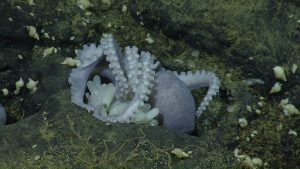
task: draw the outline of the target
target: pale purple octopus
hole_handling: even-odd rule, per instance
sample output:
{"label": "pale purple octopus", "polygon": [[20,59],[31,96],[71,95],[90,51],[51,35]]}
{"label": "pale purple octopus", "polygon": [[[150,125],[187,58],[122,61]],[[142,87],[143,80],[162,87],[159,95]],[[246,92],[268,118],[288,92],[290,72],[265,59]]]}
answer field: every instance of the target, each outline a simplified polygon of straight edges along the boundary
{"label": "pale purple octopus", "polygon": [[[69,79],[71,86],[71,100],[76,104],[92,112],[95,117],[101,120],[111,122],[132,122],[132,119],[136,119],[144,112],[148,111],[152,118],[158,114],[157,118],[162,126],[181,132],[192,132],[195,128],[195,118],[200,116],[214,96],[218,93],[220,83],[218,78],[214,73],[202,70],[193,72],[189,71],[179,73],[170,71],[160,67],[158,62],[155,62],[153,56],[148,52],[142,51],[139,55],[137,47],[126,47],[123,55],[119,46],[111,34],[107,34],[101,40],[101,45],[97,46],[94,43],[89,46],[83,46],[83,49],[77,52],[77,58],[81,64],[76,68],[72,69]],[[201,87],[208,87],[208,91],[201,104],[196,110],[194,101],[191,90]],[[96,76],[93,81],[87,82],[90,75],[97,65],[99,65],[100,75],[109,79],[113,84],[101,85],[100,77]],[[115,105],[119,106],[117,109],[122,112],[113,115],[106,112],[113,111],[110,105]],[[89,103],[84,103],[85,90],[88,85],[91,94],[86,94]],[[145,108],[146,103],[150,103],[151,107]],[[100,97],[101,102],[96,99]],[[104,58],[109,62],[107,63]],[[102,94],[106,97],[101,96]]]}

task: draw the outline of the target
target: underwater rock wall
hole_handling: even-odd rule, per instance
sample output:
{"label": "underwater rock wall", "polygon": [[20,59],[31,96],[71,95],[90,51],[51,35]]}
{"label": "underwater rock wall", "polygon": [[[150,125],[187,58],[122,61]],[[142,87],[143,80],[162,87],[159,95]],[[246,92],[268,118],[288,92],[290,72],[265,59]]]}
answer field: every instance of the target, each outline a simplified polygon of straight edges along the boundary
{"label": "underwater rock wall", "polygon": [[300,43],[299,4],[294,1],[285,1],[259,0],[255,2],[249,1],[231,1],[231,2],[220,0],[207,1],[189,0],[173,0],[169,1],[163,0],[153,1],[149,0],[143,1],[131,0],[131,13],[138,21],[156,30],[161,30],[169,37],[178,40],[182,40],[194,47],[215,55],[221,58],[229,66],[233,66],[241,69],[244,77],[251,79],[261,79],[266,83],[262,87],[269,90],[274,85],[275,81],[272,68],[278,65],[283,66],[285,70],[289,75],[283,88],[283,92],[290,92],[287,96],[294,96],[292,99],[297,106],[300,106],[299,86],[300,80],[300,73],[299,69],[294,75],[291,71],[293,64],[300,65]]}

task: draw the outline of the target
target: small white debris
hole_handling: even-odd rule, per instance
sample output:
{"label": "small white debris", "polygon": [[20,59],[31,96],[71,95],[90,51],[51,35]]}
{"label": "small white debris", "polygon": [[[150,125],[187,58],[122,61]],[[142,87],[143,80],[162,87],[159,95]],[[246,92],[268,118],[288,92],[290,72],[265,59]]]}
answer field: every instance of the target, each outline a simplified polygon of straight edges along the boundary
{"label": "small white debris", "polygon": [[261,110],[257,109],[255,111],[256,114],[261,114]]}
{"label": "small white debris", "polygon": [[279,106],[281,106],[281,107],[288,104],[289,102],[289,98],[285,98],[287,99],[282,99],[280,102]]}
{"label": "small white debris", "polygon": [[23,59],[23,56],[22,55],[18,55],[19,60],[20,59]]}
{"label": "small white debris", "polygon": [[264,103],[263,101],[259,101],[258,104],[258,106],[262,108],[265,104]]}
{"label": "small white debris", "polygon": [[89,11],[84,14],[87,16],[89,16],[93,13]]}
{"label": "small white debris", "polygon": [[192,51],[191,54],[192,57],[199,57],[200,55],[200,51],[195,49],[195,50]]}
{"label": "small white debris", "polygon": [[43,54],[43,58],[53,53],[57,53],[57,48],[53,47],[49,47],[51,48],[44,49]]}
{"label": "small white debris", "polygon": [[281,91],[281,88],[282,84],[278,82],[277,81],[271,89],[269,93],[271,94],[276,93]]}
{"label": "small white debris", "polygon": [[253,166],[250,156],[243,154],[245,155],[239,155],[238,152],[239,154],[239,149],[236,148],[234,151],[234,155],[237,159],[240,163],[241,161],[241,166],[244,167],[248,168],[252,168]]}
{"label": "small white debris", "polygon": [[33,38],[34,39],[39,40],[39,36],[37,32],[35,27],[33,26],[26,26],[26,28],[29,34],[29,36]]}
{"label": "small white debris", "polygon": [[10,93],[9,92],[7,88],[2,88],[4,89],[1,89],[3,95],[6,96]]}
{"label": "small white debris", "polygon": [[33,146],[32,144],[32,149],[38,148],[36,147],[39,145],[35,144]]}
{"label": "small white debris", "polygon": [[176,148],[170,152],[175,155],[176,155],[176,157],[180,159],[189,157],[189,154],[185,152],[181,149],[180,148]]}
{"label": "small white debris", "polygon": [[295,74],[297,70],[298,67],[297,64],[293,64],[291,69],[293,74]]}
{"label": "small white debris", "polygon": [[75,36],[73,36],[69,38],[71,39],[69,40],[73,41],[75,38]]}
{"label": "small white debris", "polygon": [[259,158],[252,158],[251,160],[254,168],[261,167],[263,164],[262,160]]}
{"label": "small white debris", "polygon": [[252,110],[251,106],[247,105],[246,108],[246,109],[248,112],[252,112]]}
{"label": "small white debris", "polygon": [[246,155],[244,158],[240,158],[242,159],[241,162],[241,166],[247,168],[252,168],[253,166],[250,156]]}
{"label": "small white debris", "polygon": [[127,12],[127,7],[128,6],[124,5],[122,7],[122,12],[125,13]]}
{"label": "small white debris", "polygon": [[296,114],[300,114],[299,110],[292,104],[287,104],[282,106],[283,110],[285,116],[290,116]]}
{"label": "small white debris", "polygon": [[10,16],[8,19],[11,23],[13,20]]}
{"label": "small white debris", "polygon": [[60,63],[63,64],[70,66],[79,66],[80,64],[80,60],[74,59],[70,57],[68,57],[62,62]]}
{"label": "small white debris", "polygon": [[274,74],[276,78],[281,80],[286,81],[286,78],[284,70],[281,66],[275,66],[273,69]]}
{"label": "small white debris", "polygon": [[48,39],[50,38],[49,34],[45,32],[44,34],[43,32],[44,37]]}
{"label": "small white debris", "polygon": [[112,1],[111,3],[111,0],[102,0],[102,3],[106,5],[111,5]]}
{"label": "small white debris", "polygon": [[292,135],[297,136],[297,132],[291,129],[290,129],[288,133],[290,135]]}
{"label": "small white debris", "polygon": [[241,155],[237,154],[241,151],[240,150],[236,148],[234,151],[234,155],[241,164],[242,167],[255,169],[260,167],[264,164],[263,163],[261,159],[256,157],[251,159],[251,157],[250,156],[245,154]]}
{"label": "small white debris", "polygon": [[246,118],[239,118],[238,120],[240,127],[245,128],[248,124],[248,122]]}
{"label": "small white debris", "polygon": [[237,105],[238,104],[231,104],[233,105],[229,105],[226,110],[227,110],[228,113],[233,113],[238,111],[239,109]]}
{"label": "small white debris", "polygon": [[36,155],[34,158],[35,161],[39,160],[41,157],[40,155]]}
{"label": "small white debris", "polygon": [[77,5],[80,9],[85,10],[85,9],[93,6],[89,1],[90,0],[77,0]]}
{"label": "small white debris", "polygon": [[147,38],[144,40],[151,44],[152,43],[154,43],[154,41],[151,37],[149,33],[147,34]]}
{"label": "small white debris", "polygon": [[33,6],[36,5],[33,0],[28,0],[28,2],[29,6]]}
{"label": "small white debris", "polygon": [[238,154],[240,150],[237,148],[235,148],[233,154],[234,152],[234,155],[237,159],[239,155]]}
{"label": "small white debris", "polygon": [[15,83],[16,88],[22,88],[24,86],[24,82],[22,78],[20,78],[20,80]]}
{"label": "small white debris", "polygon": [[31,93],[33,93],[37,90],[37,86],[36,86],[38,83],[38,81],[35,81],[30,78],[28,78],[29,81],[26,85],[27,89],[31,90]]}
{"label": "small white debris", "polygon": [[15,95],[16,93],[16,95],[20,93],[20,89],[24,86],[24,82],[22,78],[20,78],[20,80],[15,83],[16,88],[14,92]]}
{"label": "small white debris", "polygon": [[258,134],[257,130],[253,130],[250,135],[252,136],[250,137],[254,137]]}

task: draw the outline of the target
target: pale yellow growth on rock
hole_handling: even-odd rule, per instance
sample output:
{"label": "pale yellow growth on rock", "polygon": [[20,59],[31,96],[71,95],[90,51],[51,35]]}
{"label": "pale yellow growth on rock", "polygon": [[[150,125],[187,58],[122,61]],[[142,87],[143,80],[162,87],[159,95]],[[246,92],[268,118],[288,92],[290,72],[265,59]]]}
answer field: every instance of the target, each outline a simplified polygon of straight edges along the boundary
{"label": "pale yellow growth on rock", "polygon": [[292,104],[288,104],[281,106],[283,107],[283,111],[286,116],[288,116],[296,114],[300,114],[299,110]]}
{"label": "pale yellow growth on rock", "polygon": [[236,148],[234,151],[234,155],[240,163],[242,167],[247,168],[255,169],[259,168],[263,166],[263,163],[261,159],[257,157],[251,159],[251,157],[250,156],[245,154],[241,155],[239,155],[240,150]]}
{"label": "pale yellow growth on rock", "polygon": [[252,110],[251,106],[247,105],[246,108],[246,109],[248,112],[252,112]]}
{"label": "pale yellow growth on rock", "polygon": [[26,85],[27,89],[31,90],[31,93],[33,93],[37,90],[37,86],[36,86],[38,83],[38,81],[35,81],[30,78],[28,78],[29,81]]}
{"label": "pale yellow growth on rock", "polygon": [[240,127],[245,128],[248,124],[248,122],[246,118],[239,118],[238,122],[239,122]]}
{"label": "pale yellow growth on rock", "polygon": [[276,93],[281,91],[281,88],[282,84],[278,82],[277,81],[271,89],[269,93],[271,94]]}
{"label": "pale yellow growth on rock", "polygon": [[89,0],[77,0],[77,5],[80,9],[84,10],[89,7],[92,7],[93,6],[90,2]]}
{"label": "pale yellow growth on rock", "polygon": [[33,0],[28,0],[28,4],[31,6],[32,6],[36,5]]}
{"label": "pale yellow growth on rock", "polygon": [[22,78],[20,78],[20,80],[15,83],[16,88],[22,88],[24,86],[24,82]]}
{"label": "pale yellow growth on rock", "polygon": [[51,48],[44,49],[43,54],[43,58],[47,56],[48,55],[52,54],[53,53],[57,53],[57,48],[53,47],[49,47]]}
{"label": "pale yellow growth on rock", "polygon": [[298,136],[296,135],[298,135],[296,131],[291,129],[290,129],[288,133],[290,135]]}
{"label": "pale yellow growth on rock", "polygon": [[297,70],[298,66],[297,64],[293,64],[291,69],[293,74],[295,74]]}
{"label": "pale yellow growth on rock", "polygon": [[3,95],[6,96],[10,93],[9,92],[7,88],[2,88],[4,89],[1,89]]}
{"label": "pale yellow growth on rock", "polygon": [[20,89],[24,86],[24,82],[22,78],[20,78],[20,80],[15,83],[16,89],[14,90],[14,94],[19,94],[20,93]]}
{"label": "pale yellow growth on rock", "polygon": [[251,161],[254,167],[261,167],[263,164],[262,160],[259,158],[252,158]]}
{"label": "pale yellow growth on rock", "polygon": [[79,66],[80,64],[80,60],[74,59],[70,57],[68,57],[62,62],[60,63],[63,64],[70,66]]}
{"label": "pale yellow growth on rock", "polygon": [[276,78],[281,80],[286,81],[286,76],[284,70],[281,66],[275,66],[273,69],[274,74]]}
{"label": "pale yellow growth on rock", "polygon": [[26,28],[29,34],[29,36],[33,38],[34,39],[39,40],[39,36],[37,32],[35,27],[33,26],[26,26]]}
{"label": "pale yellow growth on rock", "polygon": [[288,104],[289,102],[289,98],[285,98],[287,99],[282,99],[280,102],[279,106],[283,106]]}
{"label": "pale yellow growth on rock", "polygon": [[180,159],[189,157],[189,154],[185,152],[181,149],[179,148],[176,148],[170,152],[176,156],[176,157]]}

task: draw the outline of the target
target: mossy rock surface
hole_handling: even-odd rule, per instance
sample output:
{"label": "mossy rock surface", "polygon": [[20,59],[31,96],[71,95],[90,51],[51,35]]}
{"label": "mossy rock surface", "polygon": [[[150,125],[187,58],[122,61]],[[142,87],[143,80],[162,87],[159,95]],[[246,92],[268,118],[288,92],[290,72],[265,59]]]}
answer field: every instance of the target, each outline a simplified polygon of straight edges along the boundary
{"label": "mossy rock surface", "polygon": [[[14,124],[3,126],[0,129],[1,136],[0,140],[1,144],[0,152],[0,165],[13,168],[43,167],[52,168],[58,167],[93,168],[177,168],[189,167],[190,168],[198,168],[203,167],[207,168],[218,167],[227,168],[232,161],[228,159],[233,155],[216,144],[208,143],[203,140],[185,134],[181,134],[166,130],[161,127],[154,127],[140,126],[132,124],[110,124],[103,122],[97,120],[84,110],[79,108],[70,102],[69,90],[63,90],[47,99],[40,112],[37,113]],[[174,156],[171,152],[174,148],[180,148],[187,152],[192,151],[191,157],[181,160]]]}
{"label": "mossy rock surface", "polygon": [[[276,80],[274,77],[272,68],[277,65],[284,67],[287,76],[288,82],[284,83],[284,92],[289,92],[286,96],[294,95],[295,102],[299,105],[299,91],[300,73],[299,69],[294,75],[291,71],[292,64],[300,65],[300,27],[299,20],[300,16],[299,3],[292,1],[275,1],[271,0],[241,1],[214,0],[210,1],[188,0],[161,0],[155,1],[147,0],[143,1],[131,0],[131,10],[132,14],[137,20],[154,29],[163,31],[168,36],[175,39],[184,41],[192,46],[224,59],[223,61],[230,67],[238,68],[242,71],[244,78],[251,79],[261,79],[265,82],[264,89],[270,89],[274,84]],[[270,90],[261,90],[260,92],[266,94]]]}

